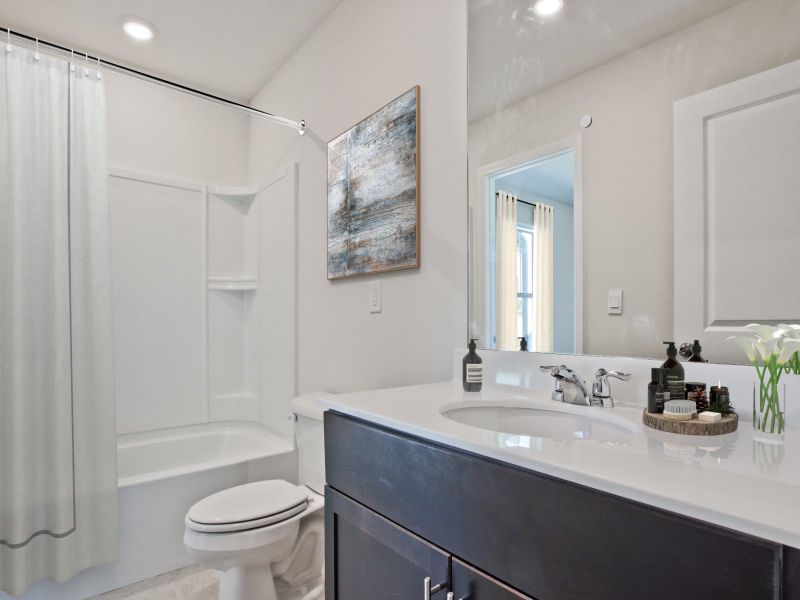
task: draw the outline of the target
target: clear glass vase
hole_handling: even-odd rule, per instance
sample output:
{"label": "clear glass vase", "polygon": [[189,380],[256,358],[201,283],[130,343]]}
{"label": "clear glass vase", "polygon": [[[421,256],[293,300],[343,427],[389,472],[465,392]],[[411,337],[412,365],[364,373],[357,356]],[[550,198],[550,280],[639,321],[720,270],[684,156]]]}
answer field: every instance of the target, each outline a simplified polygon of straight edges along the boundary
{"label": "clear glass vase", "polygon": [[786,426],[785,407],[786,385],[773,380],[765,380],[764,382],[756,381],[753,388],[753,425],[755,434],[754,438],[760,441],[779,443],[783,442]]}

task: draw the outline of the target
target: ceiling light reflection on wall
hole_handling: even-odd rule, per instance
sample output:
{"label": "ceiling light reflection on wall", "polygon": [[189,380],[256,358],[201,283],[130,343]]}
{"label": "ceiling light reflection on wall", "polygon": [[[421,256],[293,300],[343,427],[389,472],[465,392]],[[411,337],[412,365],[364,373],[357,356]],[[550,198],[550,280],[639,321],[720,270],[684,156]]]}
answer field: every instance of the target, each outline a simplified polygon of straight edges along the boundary
{"label": "ceiling light reflection on wall", "polygon": [[128,36],[137,41],[150,41],[155,35],[155,29],[153,25],[142,19],[134,17],[125,17],[122,21],[122,28]]}
{"label": "ceiling light reflection on wall", "polygon": [[563,7],[563,0],[537,0],[533,8],[537,15],[545,17],[550,16],[560,11]]}

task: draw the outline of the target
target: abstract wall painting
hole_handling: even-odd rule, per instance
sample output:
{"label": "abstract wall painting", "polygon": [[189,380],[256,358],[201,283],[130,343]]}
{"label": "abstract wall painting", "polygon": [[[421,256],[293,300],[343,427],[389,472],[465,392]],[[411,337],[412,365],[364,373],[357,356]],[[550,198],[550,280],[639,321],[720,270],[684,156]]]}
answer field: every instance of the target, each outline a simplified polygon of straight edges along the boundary
{"label": "abstract wall painting", "polygon": [[418,119],[419,85],[405,93],[328,143],[328,215],[327,266],[328,280],[419,267],[419,123]]}

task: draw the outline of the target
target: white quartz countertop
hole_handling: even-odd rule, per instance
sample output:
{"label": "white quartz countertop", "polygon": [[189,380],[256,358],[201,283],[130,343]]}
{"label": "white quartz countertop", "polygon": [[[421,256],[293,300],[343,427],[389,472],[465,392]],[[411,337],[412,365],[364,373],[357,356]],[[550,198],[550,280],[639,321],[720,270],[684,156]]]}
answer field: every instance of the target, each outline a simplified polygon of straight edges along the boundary
{"label": "white quartz countertop", "polygon": [[[526,388],[486,383],[480,393],[463,393],[459,381],[328,396],[320,401],[325,407],[390,428],[663,509],[800,549],[800,434],[787,433],[784,444],[770,444],[754,440],[751,423],[742,421],[737,432],[722,436],[705,437],[670,434],[648,428],[641,423],[642,406],[584,407],[552,402],[548,395]],[[494,431],[458,422],[443,415],[445,411],[477,405],[489,405],[554,410],[577,416],[575,431],[565,429],[563,419],[550,433],[546,414],[532,412],[534,436],[527,434],[518,422],[499,422],[498,428],[506,431]],[[579,418],[587,416],[598,420],[595,429]]]}

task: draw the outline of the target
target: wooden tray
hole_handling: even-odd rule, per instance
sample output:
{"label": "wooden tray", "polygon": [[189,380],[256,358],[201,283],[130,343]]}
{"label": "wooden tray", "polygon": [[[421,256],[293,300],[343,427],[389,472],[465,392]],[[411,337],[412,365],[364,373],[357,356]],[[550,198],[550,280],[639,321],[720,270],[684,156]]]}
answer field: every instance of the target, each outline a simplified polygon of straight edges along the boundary
{"label": "wooden tray", "polygon": [[660,414],[655,414],[649,413],[645,408],[642,420],[645,425],[654,429],[671,433],[702,436],[708,436],[721,435],[734,432],[738,427],[738,415],[723,416],[720,421],[714,422],[708,422],[700,421],[696,418],[689,420],[682,421],[669,419]]}

